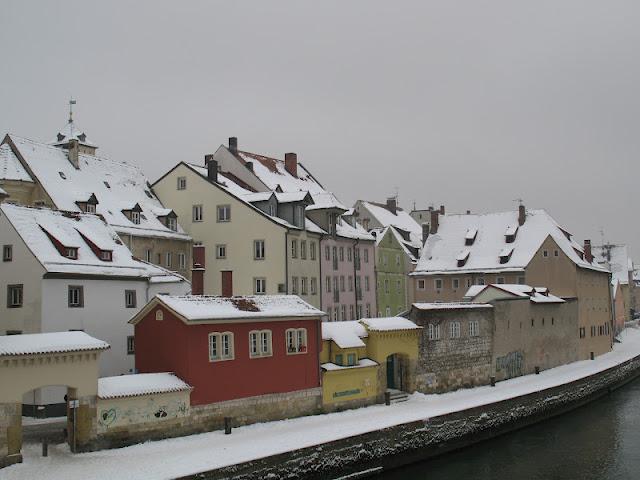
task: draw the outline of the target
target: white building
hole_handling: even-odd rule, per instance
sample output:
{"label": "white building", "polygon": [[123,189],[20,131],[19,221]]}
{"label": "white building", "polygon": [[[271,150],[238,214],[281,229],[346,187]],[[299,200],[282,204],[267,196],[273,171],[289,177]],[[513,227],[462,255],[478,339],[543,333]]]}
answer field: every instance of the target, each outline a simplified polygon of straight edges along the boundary
{"label": "white building", "polygon": [[[65,212],[3,203],[0,207],[0,242],[3,252],[3,260],[0,264],[0,289],[6,293],[6,302],[0,303],[0,334],[16,334],[80,330],[108,342],[112,347],[101,357],[100,376],[126,374],[134,369],[133,329],[127,321],[157,293],[184,294],[190,292],[190,284],[182,277],[157,266],[134,258],[115,231],[98,215],[74,212]],[[39,405],[61,404],[64,390],[57,388],[29,394],[26,404]]]}

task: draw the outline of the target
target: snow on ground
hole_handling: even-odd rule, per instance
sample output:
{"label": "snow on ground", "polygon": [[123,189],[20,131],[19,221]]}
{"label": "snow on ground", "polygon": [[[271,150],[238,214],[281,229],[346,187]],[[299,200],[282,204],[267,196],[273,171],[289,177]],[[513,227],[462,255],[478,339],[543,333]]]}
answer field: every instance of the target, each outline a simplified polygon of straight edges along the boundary
{"label": "snow on ground", "polygon": [[33,444],[23,446],[24,463],[12,466],[0,471],[0,478],[6,480],[39,478],[73,480],[127,478],[127,480],[173,478],[281,453],[375,430],[491,403],[564,384],[599,372],[619,364],[640,354],[640,329],[627,329],[621,335],[622,343],[615,344],[614,350],[591,361],[582,361],[548,370],[536,375],[525,376],[498,383],[495,388],[486,386],[438,395],[413,394],[407,402],[387,406],[379,405],[349,411],[253,425],[237,428],[228,436],[219,431],[142,444],[125,448],[72,455],[66,445],[50,446],[48,458],[40,457],[40,446]]}

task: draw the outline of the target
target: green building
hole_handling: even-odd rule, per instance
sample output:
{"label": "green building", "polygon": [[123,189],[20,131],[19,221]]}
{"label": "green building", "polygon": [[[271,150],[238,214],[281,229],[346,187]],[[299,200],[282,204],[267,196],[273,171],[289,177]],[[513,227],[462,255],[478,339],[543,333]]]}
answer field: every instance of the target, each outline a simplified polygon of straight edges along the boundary
{"label": "green building", "polygon": [[378,309],[378,315],[383,317],[394,316],[409,309],[412,302],[408,285],[408,274],[413,271],[419,255],[418,249],[412,246],[409,237],[409,232],[397,228],[393,226],[389,226],[378,232],[376,239],[376,297]]}

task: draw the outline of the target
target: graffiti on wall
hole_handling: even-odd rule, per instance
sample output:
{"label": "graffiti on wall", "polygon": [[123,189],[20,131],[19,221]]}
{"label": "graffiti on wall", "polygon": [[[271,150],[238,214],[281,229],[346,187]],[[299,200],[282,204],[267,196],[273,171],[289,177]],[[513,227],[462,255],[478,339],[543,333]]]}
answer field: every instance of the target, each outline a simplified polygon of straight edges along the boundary
{"label": "graffiti on wall", "polygon": [[113,428],[160,421],[183,417],[189,414],[188,398],[167,398],[161,395],[146,398],[140,397],[116,401],[101,401],[99,406],[98,425],[99,432],[103,432]]}
{"label": "graffiti on wall", "polygon": [[521,351],[516,351],[514,352],[510,352],[504,356],[496,358],[496,372],[504,371],[507,378],[518,376],[523,374],[524,357]]}

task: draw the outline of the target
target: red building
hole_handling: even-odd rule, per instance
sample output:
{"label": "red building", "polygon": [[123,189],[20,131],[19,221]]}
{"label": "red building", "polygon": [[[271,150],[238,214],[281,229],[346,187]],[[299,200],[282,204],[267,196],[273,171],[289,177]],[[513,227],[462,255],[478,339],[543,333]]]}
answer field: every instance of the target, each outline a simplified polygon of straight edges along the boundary
{"label": "red building", "polygon": [[135,325],[135,365],[139,373],[172,372],[194,387],[191,396],[191,404],[197,405],[275,393],[282,393],[320,387],[320,368],[319,361],[321,312],[296,296],[287,295],[234,297],[157,295],[129,322]]}

